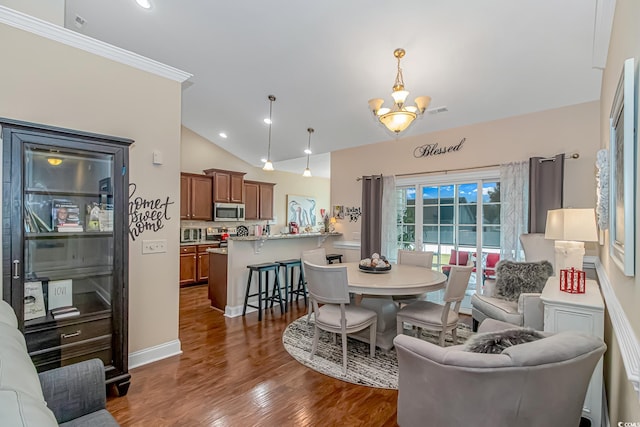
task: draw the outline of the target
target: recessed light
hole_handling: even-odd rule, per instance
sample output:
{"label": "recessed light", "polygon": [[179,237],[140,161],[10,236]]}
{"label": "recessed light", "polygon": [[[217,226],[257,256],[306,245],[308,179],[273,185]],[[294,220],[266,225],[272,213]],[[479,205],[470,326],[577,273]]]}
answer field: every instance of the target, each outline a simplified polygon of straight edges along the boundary
{"label": "recessed light", "polygon": [[272,123],[271,119],[267,118],[266,118],[263,120],[265,124],[270,124]]}
{"label": "recessed light", "polygon": [[227,134],[223,132],[220,132],[219,135],[221,138],[225,138],[225,139],[227,138]]}
{"label": "recessed light", "polygon": [[136,0],[136,3],[141,7],[146,9],[150,9],[151,8],[151,4],[150,0]]}
{"label": "recessed light", "polygon": [[304,152],[306,154],[312,154],[312,151],[309,149],[305,149]]}

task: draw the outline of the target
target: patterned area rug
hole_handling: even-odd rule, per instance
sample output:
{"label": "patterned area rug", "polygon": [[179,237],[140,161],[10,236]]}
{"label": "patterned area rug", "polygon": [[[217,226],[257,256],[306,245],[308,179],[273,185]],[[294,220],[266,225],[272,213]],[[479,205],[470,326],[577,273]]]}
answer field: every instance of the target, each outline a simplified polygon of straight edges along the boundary
{"label": "patterned area rug", "polygon": [[[300,363],[323,374],[351,383],[386,389],[397,389],[398,369],[395,347],[387,352],[377,348],[374,359],[370,358],[368,344],[351,338],[348,339],[348,362],[346,375],[342,375],[342,349],[339,335],[334,346],[332,335],[325,331],[320,331],[318,348],[314,358],[310,359],[314,328],[314,321],[313,316],[308,323],[306,315],[289,324],[283,334],[283,343],[286,351]],[[459,345],[467,340],[473,333],[469,327],[463,324],[459,324],[457,333]],[[437,344],[438,340],[438,334],[423,330],[421,338]],[[451,334],[447,332],[445,346],[453,345]],[[406,329],[405,334],[414,335],[412,331]]]}

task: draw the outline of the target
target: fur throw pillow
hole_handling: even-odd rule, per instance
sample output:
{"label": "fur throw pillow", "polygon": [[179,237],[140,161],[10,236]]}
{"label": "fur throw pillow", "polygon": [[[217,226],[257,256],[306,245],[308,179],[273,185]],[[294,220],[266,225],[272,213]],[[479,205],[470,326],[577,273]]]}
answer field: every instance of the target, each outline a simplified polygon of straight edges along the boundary
{"label": "fur throw pillow", "polygon": [[481,353],[498,354],[507,348],[519,344],[535,341],[539,339],[544,338],[543,334],[530,328],[513,328],[495,332],[480,333],[474,335],[468,339],[464,345],[464,350],[470,352]]}
{"label": "fur throw pillow", "polygon": [[495,296],[506,300],[517,301],[521,293],[541,293],[545,285],[547,280],[553,273],[553,267],[548,261],[532,262],[518,262],[503,260],[497,264],[496,271]]}

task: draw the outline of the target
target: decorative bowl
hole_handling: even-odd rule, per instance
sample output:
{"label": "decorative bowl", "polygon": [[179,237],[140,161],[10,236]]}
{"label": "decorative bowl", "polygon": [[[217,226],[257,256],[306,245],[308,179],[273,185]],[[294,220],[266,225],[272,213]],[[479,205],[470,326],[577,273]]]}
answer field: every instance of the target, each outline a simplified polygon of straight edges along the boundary
{"label": "decorative bowl", "polygon": [[364,272],[369,273],[386,273],[390,271],[391,269],[391,265],[385,266],[387,267],[382,267],[380,268],[367,266],[359,265],[359,269]]}

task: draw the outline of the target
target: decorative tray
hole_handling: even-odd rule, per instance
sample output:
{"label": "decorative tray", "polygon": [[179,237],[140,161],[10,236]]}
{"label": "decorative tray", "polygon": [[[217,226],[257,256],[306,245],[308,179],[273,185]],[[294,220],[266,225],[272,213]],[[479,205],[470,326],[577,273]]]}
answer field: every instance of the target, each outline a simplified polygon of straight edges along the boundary
{"label": "decorative tray", "polygon": [[372,273],[376,274],[385,273],[389,272],[391,269],[391,265],[382,268],[363,266],[364,265],[359,265],[359,269],[364,272],[368,273]]}

